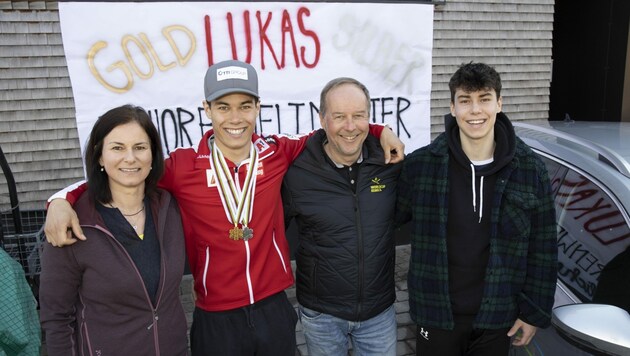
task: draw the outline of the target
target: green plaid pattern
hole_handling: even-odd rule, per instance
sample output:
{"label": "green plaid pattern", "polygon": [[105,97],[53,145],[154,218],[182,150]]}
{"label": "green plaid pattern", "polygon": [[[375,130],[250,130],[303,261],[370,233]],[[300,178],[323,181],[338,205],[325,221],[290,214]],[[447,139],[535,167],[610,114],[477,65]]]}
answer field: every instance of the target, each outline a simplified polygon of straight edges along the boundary
{"label": "green plaid pattern", "polygon": [[[498,172],[491,214],[490,254],[486,275],[482,304],[474,322],[474,328],[491,329],[511,327],[517,317],[538,328],[550,325],[550,313],[553,305],[557,267],[556,218],[549,179],[544,164],[524,142],[517,138],[515,158]],[[445,329],[452,329],[454,325],[448,288],[448,266],[446,244],[448,197],[448,169],[449,153],[445,134],[441,134],[433,143],[413,152],[405,159],[398,186],[397,219],[398,224],[411,220],[411,255],[408,280],[410,311],[412,319],[419,324]]]}
{"label": "green plaid pattern", "polygon": [[37,303],[27,282],[21,265],[0,248],[0,356],[33,356],[40,355],[41,331],[36,307]]}

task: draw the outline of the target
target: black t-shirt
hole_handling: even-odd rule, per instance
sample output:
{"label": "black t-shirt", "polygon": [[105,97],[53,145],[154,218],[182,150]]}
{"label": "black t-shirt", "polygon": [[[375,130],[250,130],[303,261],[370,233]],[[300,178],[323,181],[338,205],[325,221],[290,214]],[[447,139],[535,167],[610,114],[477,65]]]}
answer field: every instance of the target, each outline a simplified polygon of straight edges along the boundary
{"label": "black t-shirt", "polygon": [[[447,239],[447,245],[449,269],[449,290],[454,315],[474,315],[478,312],[483,294],[485,276],[489,255],[490,233],[491,224],[490,219],[496,175],[484,176],[483,185],[483,202],[480,198],[481,190],[481,176],[475,177],[476,202],[476,211],[474,211],[473,202],[471,171],[463,167],[451,159],[449,166],[449,189]],[[482,218],[479,222],[479,209],[482,209]],[[480,172],[485,167],[476,166]]]}

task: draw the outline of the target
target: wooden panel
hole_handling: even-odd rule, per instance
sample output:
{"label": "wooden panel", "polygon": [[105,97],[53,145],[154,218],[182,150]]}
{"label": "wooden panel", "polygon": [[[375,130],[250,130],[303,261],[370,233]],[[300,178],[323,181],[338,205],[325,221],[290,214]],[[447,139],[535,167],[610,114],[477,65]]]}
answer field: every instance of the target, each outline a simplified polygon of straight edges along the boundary
{"label": "wooden panel", "polygon": [[478,0],[450,1],[436,8],[434,20],[434,39],[431,108],[432,138],[443,131],[443,115],[449,112],[450,96],[448,85],[450,77],[460,64],[472,61],[489,63],[501,74],[503,84],[504,110],[513,121],[543,119],[547,117],[549,105],[549,90],[551,74],[551,55],[554,0]]}
{"label": "wooden panel", "polygon": [[[16,182],[21,210],[39,210],[43,208],[46,198],[60,188],[84,177],[74,114],[75,110],[70,81],[63,50],[56,2],[32,1],[0,2],[0,90],[0,145],[8,161]],[[0,211],[6,211],[9,207],[8,189],[5,178],[0,173]]]}

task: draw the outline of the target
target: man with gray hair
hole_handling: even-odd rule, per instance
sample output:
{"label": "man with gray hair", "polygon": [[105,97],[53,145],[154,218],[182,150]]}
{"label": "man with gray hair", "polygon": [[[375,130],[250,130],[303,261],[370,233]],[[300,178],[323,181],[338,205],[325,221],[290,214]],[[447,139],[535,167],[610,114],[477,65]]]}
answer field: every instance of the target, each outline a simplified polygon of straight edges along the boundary
{"label": "man with gray hair", "polygon": [[309,138],[305,151],[293,162],[285,177],[283,188],[283,198],[287,225],[291,218],[295,218],[298,226],[298,245],[295,257],[297,266],[297,296],[299,303],[299,315],[304,330],[309,356],[347,355],[349,339],[356,355],[395,355],[397,334],[394,305],[395,298],[394,275],[395,246],[392,225],[396,200],[396,183],[401,164],[385,164],[384,153],[377,139],[368,135],[370,112],[370,96],[366,87],[353,78],[338,78],[329,82],[321,92],[319,117],[322,128]]}

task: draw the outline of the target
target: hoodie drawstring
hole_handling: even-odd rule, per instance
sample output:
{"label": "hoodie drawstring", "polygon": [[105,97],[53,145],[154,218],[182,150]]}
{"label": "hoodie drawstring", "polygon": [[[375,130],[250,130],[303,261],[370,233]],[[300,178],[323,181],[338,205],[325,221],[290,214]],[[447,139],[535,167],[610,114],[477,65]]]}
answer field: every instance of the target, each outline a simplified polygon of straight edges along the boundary
{"label": "hoodie drawstring", "polygon": [[473,199],[472,203],[474,212],[476,212],[476,187],[475,172],[475,168],[473,164],[471,163],[470,165],[472,173],[472,195]]}
{"label": "hoodie drawstring", "polygon": [[483,195],[484,180],[484,176],[481,176],[480,185],[480,199],[479,218],[479,223],[481,223],[483,210],[483,199],[484,193]]}
{"label": "hoodie drawstring", "polygon": [[[472,173],[472,191],[473,201],[472,203],[473,207],[473,211],[476,212],[477,211],[476,206],[476,177],[475,168],[474,164],[471,163],[470,165]],[[478,222],[480,223],[482,219],[483,205],[483,188],[484,176],[481,176],[480,185],[480,199],[479,216],[479,220]]]}

